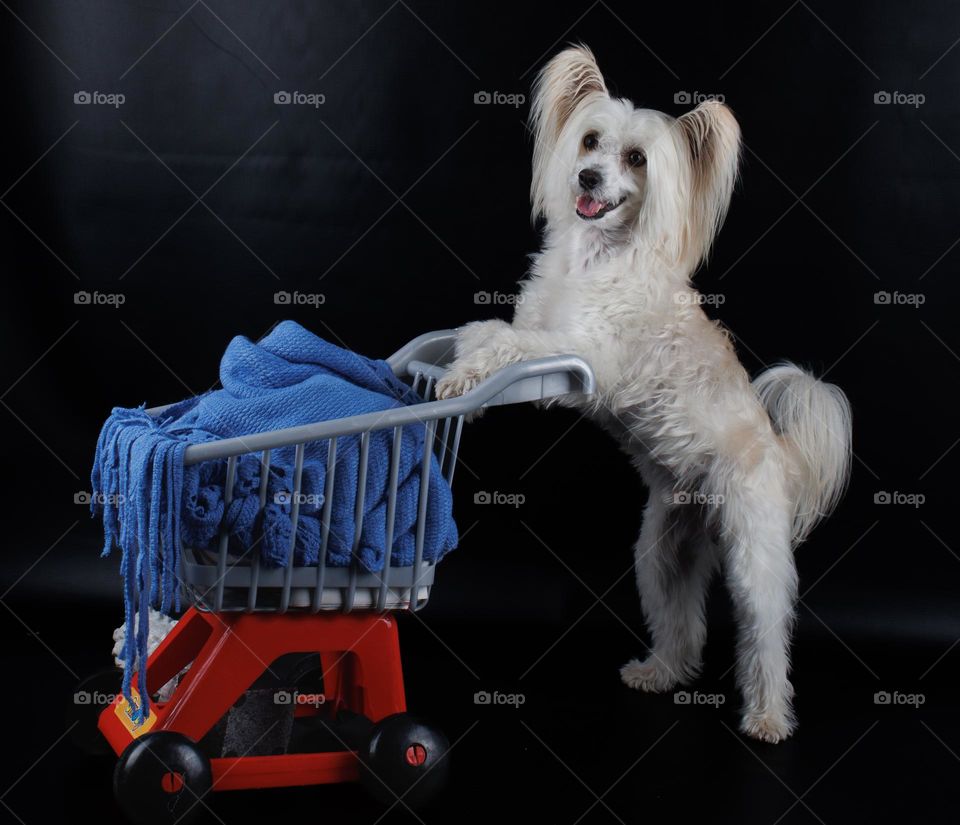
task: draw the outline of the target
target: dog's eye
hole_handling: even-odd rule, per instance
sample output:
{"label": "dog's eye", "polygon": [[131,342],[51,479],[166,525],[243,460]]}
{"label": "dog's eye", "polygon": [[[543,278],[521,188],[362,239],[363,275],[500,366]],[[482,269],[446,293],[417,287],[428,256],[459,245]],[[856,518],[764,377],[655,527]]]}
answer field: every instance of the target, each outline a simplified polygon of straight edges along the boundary
{"label": "dog's eye", "polygon": [[627,156],[627,161],[630,166],[635,167],[640,167],[646,163],[646,158],[645,153],[640,150],[635,149],[630,151]]}
{"label": "dog's eye", "polygon": [[583,139],[583,148],[589,151],[594,149],[598,146],[599,140],[596,133],[590,132]]}

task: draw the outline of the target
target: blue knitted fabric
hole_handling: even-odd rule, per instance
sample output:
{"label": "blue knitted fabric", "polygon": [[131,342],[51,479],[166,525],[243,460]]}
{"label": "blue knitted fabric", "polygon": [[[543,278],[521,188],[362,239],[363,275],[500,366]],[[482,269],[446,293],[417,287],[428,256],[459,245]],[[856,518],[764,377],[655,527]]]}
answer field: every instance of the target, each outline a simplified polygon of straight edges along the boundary
{"label": "blue knitted fabric", "polygon": [[[131,677],[137,661],[146,662],[149,605],[168,613],[179,609],[179,565],[181,545],[216,552],[222,524],[228,532],[230,551],[239,552],[255,544],[266,567],[286,566],[292,546],[296,565],[317,565],[329,441],[313,442],[305,446],[298,525],[294,543],[290,516],[294,473],[294,447],[272,450],[265,509],[259,510],[260,455],[248,455],[238,458],[232,501],[224,505],[225,459],[183,468],[183,454],[188,445],[384,410],[423,401],[381,361],[373,361],[322,340],[294,322],[284,321],[258,343],[236,336],[228,346],[220,364],[221,389],[178,403],[154,419],[142,409],[115,408],[100,433],[92,472],[93,512],[101,514],[105,533],[104,556],[116,545],[121,549],[127,636],[123,691],[129,699]],[[371,433],[358,561],[366,571],[384,569],[388,475],[394,432],[390,429]],[[403,427],[391,565],[405,566],[413,563],[425,425],[419,424]],[[354,512],[359,472],[359,436],[339,437],[326,565],[349,565],[355,538]],[[430,476],[423,557],[434,563],[458,543],[451,495],[434,456]],[[143,718],[149,713],[149,699],[144,668],[140,666],[138,683]],[[135,611],[140,613],[134,645]]]}

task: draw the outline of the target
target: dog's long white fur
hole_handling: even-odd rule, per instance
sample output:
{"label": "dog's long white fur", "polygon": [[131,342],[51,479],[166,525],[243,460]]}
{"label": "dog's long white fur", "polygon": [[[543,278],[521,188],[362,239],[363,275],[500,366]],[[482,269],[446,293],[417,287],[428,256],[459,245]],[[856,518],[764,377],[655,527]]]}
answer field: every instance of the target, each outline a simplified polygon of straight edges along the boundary
{"label": "dog's long white fur", "polygon": [[[710,100],[678,119],[610,97],[593,54],[583,46],[567,48],[548,63],[536,81],[531,117],[535,139],[531,195],[534,218],[545,217],[543,247],[533,261],[511,324],[499,320],[467,324],[458,334],[455,362],[437,386],[440,398],[460,394],[497,369],[520,360],[572,351],[589,360],[597,376],[598,393],[592,397],[572,396],[558,402],[583,409],[616,437],[651,489],[636,550],[637,585],[654,646],[645,659],[627,663],[620,673],[627,685],[649,691],[666,691],[697,676],[705,637],[704,597],[712,573],[721,565],[733,599],[739,629],[737,677],[744,699],[742,731],[772,743],[789,736],[795,725],[787,670],[798,583],[792,550],[839,501],[849,476],[851,449],[851,411],[843,392],[789,363],[774,366],[751,383],[724,328],[707,318],[690,278],[707,255],[726,213],[737,176],[741,131],[730,109]],[[585,186],[582,171],[591,171],[595,183]]]}

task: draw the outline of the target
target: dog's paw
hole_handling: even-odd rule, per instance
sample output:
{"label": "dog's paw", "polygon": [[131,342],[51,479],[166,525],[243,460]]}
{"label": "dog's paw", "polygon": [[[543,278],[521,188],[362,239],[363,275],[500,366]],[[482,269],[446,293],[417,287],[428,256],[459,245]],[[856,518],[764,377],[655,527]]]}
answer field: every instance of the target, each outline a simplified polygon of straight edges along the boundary
{"label": "dog's paw", "polygon": [[435,389],[435,397],[440,400],[461,396],[474,388],[486,377],[481,370],[469,368],[453,368],[438,380]]}
{"label": "dog's paw", "polygon": [[762,714],[748,714],[743,717],[740,727],[741,732],[757,740],[773,744],[783,741],[791,736],[796,726],[794,722],[785,714],[768,713]]}
{"label": "dog's paw", "polygon": [[669,691],[676,687],[679,681],[676,675],[667,667],[666,663],[654,658],[649,658],[643,662],[634,658],[620,669],[621,680],[629,687],[651,693],[661,693]]}

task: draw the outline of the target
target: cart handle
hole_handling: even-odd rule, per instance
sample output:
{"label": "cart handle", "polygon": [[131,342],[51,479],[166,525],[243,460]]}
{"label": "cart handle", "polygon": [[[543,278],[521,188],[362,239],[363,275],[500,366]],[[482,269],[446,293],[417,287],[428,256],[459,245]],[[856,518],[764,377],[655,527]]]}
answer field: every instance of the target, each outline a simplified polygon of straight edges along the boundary
{"label": "cart handle", "polygon": [[[573,393],[592,394],[596,391],[595,377],[588,363],[576,355],[558,355],[511,364],[497,371],[462,396],[255,434],[191,445],[184,451],[184,465],[189,466],[206,461],[277,449],[303,443],[471,414],[484,407],[538,401]],[[456,330],[442,330],[419,335],[386,360],[396,374],[424,375],[436,379],[453,359]],[[156,416],[168,407],[164,406],[146,410]]]}

